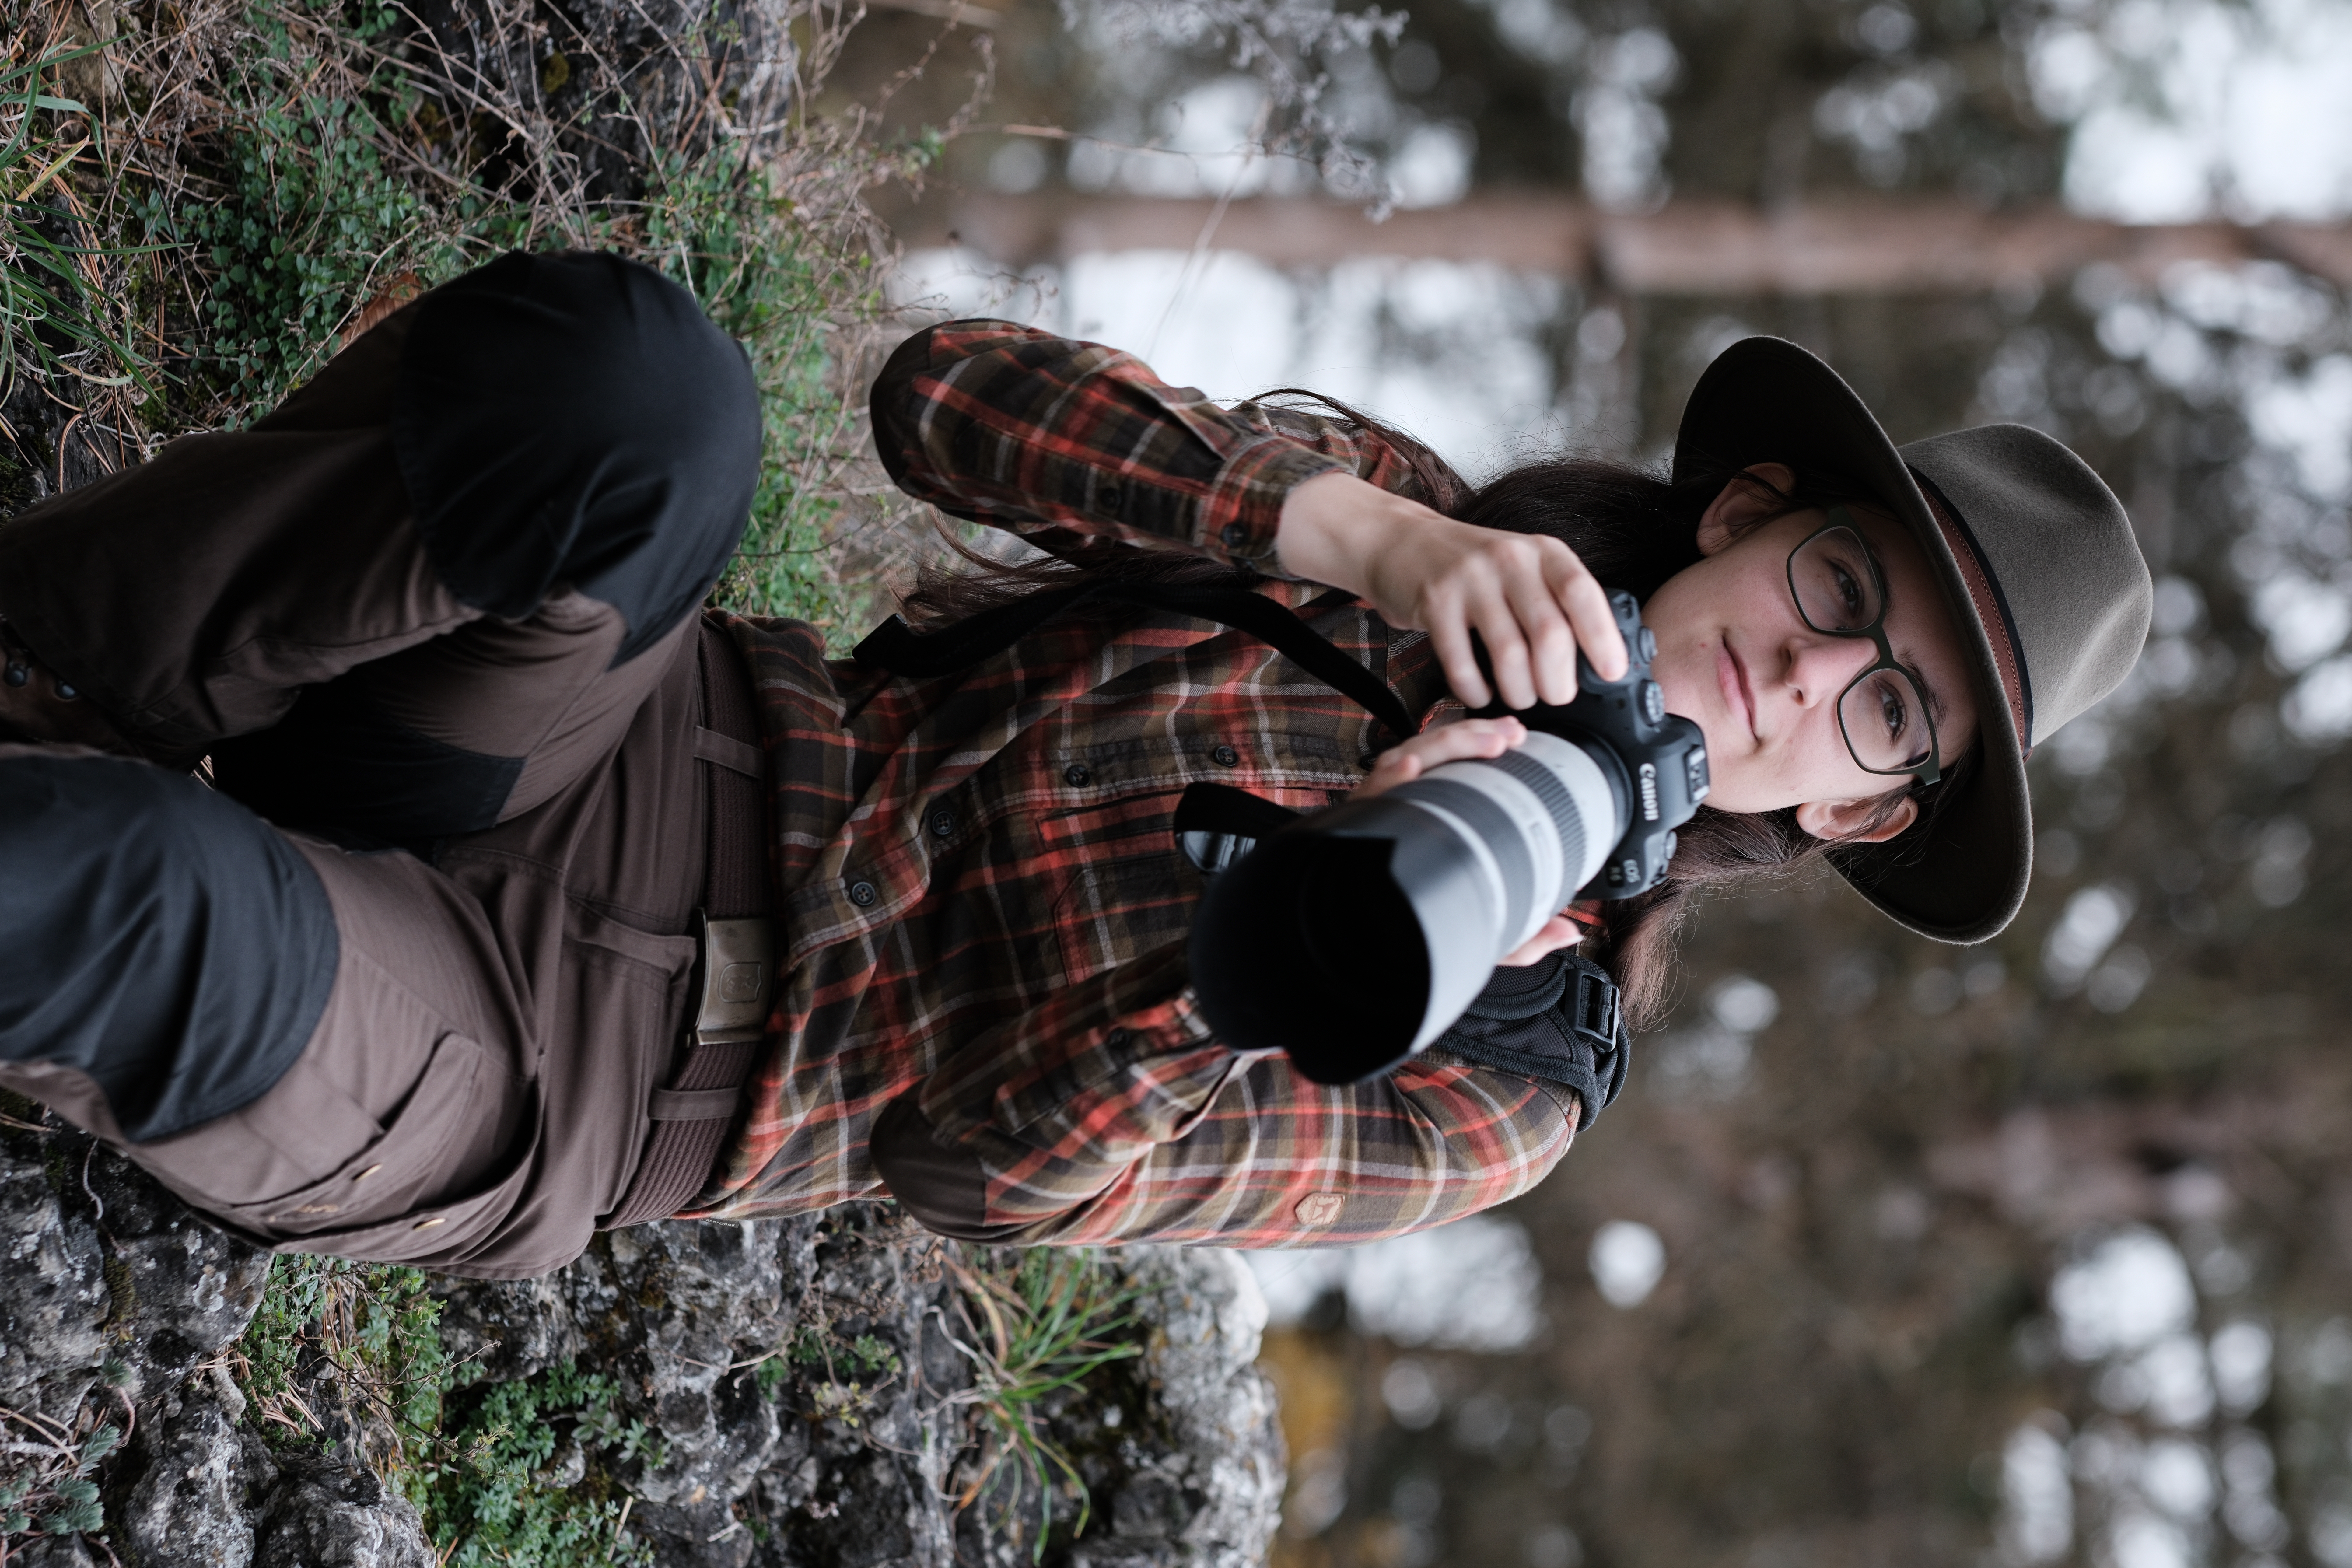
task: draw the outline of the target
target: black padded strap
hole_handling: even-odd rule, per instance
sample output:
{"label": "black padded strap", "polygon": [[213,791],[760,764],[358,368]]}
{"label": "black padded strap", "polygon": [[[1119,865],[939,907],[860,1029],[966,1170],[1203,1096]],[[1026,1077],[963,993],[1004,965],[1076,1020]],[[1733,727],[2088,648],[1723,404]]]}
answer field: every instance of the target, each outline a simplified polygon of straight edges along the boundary
{"label": "black padded strap", "polygon": [[1052,618],[1090,601],[1109,600],[1214,622],[1255,636],[1360,705],[1402,740],[1418,730],[1401,699],[1383,682],[1282,605],[1249,590],[1172,584],[1097,583],[1045,591],[983,611],[934,632],[919,632],[895,614],[854,649],[856,659],[914,679],[952,675],[1003,650]]}
{"label": "black padded strap", "polygon": [[1487,987],[1433,1047],[1476,1065],[1564,1085],[1583,1103],[1578,1131],[1590,1126],[1622,1089],[1630,1058],[1630,1040],[1615,984],[1604,969],[1576,954],[1559,952],[1531,966],[1497,968]]}

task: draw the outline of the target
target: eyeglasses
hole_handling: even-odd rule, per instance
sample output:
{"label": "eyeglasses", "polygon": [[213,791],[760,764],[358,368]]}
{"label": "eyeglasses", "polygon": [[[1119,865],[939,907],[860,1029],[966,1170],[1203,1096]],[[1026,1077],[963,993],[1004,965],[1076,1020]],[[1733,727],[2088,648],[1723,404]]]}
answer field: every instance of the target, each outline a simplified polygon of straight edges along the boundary
{"label": "eyeglasses", "polygon": [[1859,766],[1874,774],[1914,776],[1927,785],[1940,779],[1940,756],[1924,689],[1917,677],[1895,660],[1884,626],[1889,596],[1874,559],[1845,506],[1828,509],[1829,524],[1806,538],[1791,552],[1788,565],[1790,586],[1801,616],[1811,630],[1829,636],[1871,638],[1879,658],[1842,691],[1837,708],[1839,724],[1849,751]]}

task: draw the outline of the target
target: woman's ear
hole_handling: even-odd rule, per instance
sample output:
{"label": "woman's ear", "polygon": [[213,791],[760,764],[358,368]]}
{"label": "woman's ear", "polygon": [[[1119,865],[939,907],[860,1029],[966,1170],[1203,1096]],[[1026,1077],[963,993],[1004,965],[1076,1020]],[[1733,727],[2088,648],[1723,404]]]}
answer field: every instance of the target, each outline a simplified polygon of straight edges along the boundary
{"label": "woman's ear", "polygon": [[1909,827],[1918,817],[1916,799],[1907,795],[1898,800],[1884,820],[1873,825],[1872,819],[1879,813],[1882,797],[1875,796],[1848,801],[1817,801],[1797,805],[1795,816],[1799,827],[1814,837],[1844,842],[1878,843],[1891,839]]}
{"label": "woman's ear", "polygon": [[[1713,556],[1736,540],[1747,526],[1764,517],[1779,504],[1771,490],[1785,495],[1795,488],[1796,479],[1793,469],[1780,462],[1752,465],[1729,481],[1703,514],[1697,531],[1697,542],[1703,555]],[[1769,490],[1745,481],[1751,475]]]}

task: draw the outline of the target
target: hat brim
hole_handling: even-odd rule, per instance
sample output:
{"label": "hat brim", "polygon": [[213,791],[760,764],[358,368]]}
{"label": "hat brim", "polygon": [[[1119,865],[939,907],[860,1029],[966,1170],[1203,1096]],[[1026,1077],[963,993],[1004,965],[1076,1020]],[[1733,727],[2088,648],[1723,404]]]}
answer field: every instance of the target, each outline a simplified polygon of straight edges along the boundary
{"label": "hat brim", "polygon": [[1931,563],[1964,642],[1977,691],[1979,731],[1975,762],[1918,824],[1883,844],[1844,846],[1831,851],[1832,863],[1865,900],[1906,928],[1936,940],[1963,943],[1983,941],[2002,930],[2021,908],[2031,876],[2032,836],[2023,745],[2002,687],[1990,635],[1976,611],[1966,580],[1920,487],[1895,445],[1860,398],[1828,364],[1795,343],[1759,335],[1734,344],[1708,365],[1688,400],[1677,435],[1674,466],[1677,480],[1704,470],[1733,471],[1767,461],[1786,464],[1801,476],[1828,471],[1854,483],[1905,524]]}

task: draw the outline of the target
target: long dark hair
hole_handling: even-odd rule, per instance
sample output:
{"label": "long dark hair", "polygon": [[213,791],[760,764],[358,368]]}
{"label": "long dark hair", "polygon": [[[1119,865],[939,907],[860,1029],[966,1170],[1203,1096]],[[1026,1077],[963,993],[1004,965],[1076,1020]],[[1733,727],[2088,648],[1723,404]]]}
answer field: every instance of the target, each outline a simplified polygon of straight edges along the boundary
{"label": "long dark hair", "polygon": [[[1474,488],[1423,443],[1322,395],[1285,388],[1265,396],[1309,400],[1349,429],[1384,441],[1412,475],[1419,498],[1439,512],[1482,527],[1557,537],[1570,545],[1601,582],[1646,601],[1667,579],[1702,559],[1696,534],[1704,511],[1729,483],[1751,486],[1768,504],[1743,530],[1793,512],[1843,503],[1883,508],[1864,488],[1827,470],[1804,474],[1786,491],[1731,467],[1685,453],[1679,476],[1651,466],[1587,456],[1564,456],[1527,462]],[[1586,955],[1608,966],[1620,983],[1628,1018],[1638,1027],[1654,1026],[1666,1010],[1675,941],[1702,892],[1788,880],[1838,847],[1800,828],[1793,808],[1755,815],[1703,808],[1681,831],[1670,874],[1647,894],[1601,905],[1603,925],[1587,940]],[[902,602],[910,620],[933,626],[1040,591],[1096,580],[1247,587],[1264,580],[1254,573],[1178,552],[1111,544],[1016,563],[995,560],[950,539],[962,565],[924,567]],[[1930,818],[1973,763],[1973,748],[1933,786],[1897,786],[1883,795],[1864,831],[1885,822],[1909,795]],[[1135,610],[1105,602],[1072,613],[1102,616],[1132,616]]]}

